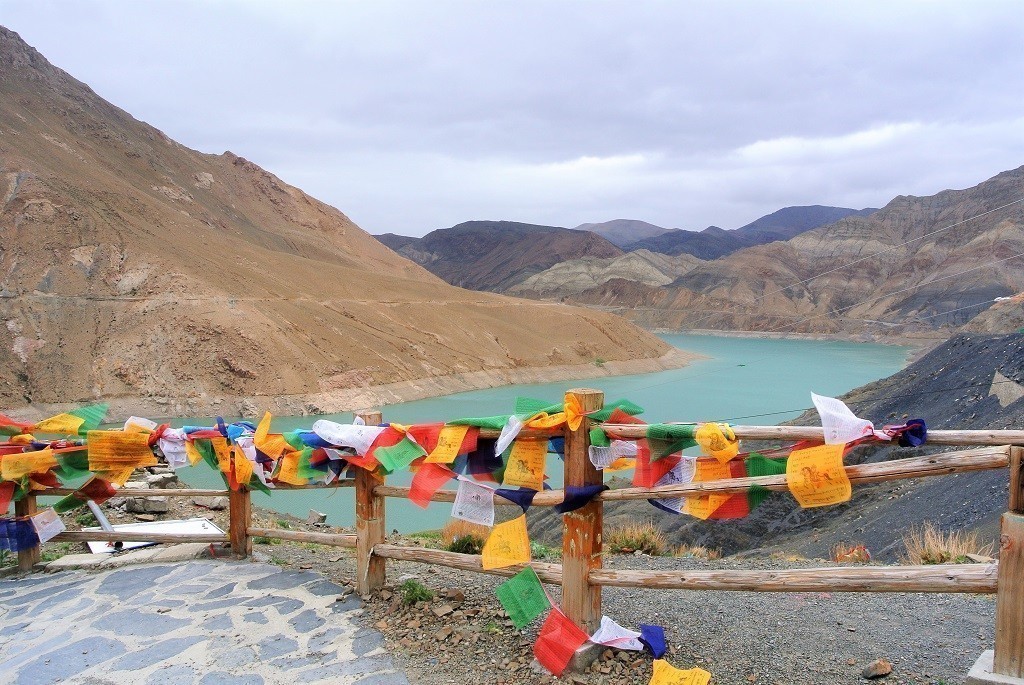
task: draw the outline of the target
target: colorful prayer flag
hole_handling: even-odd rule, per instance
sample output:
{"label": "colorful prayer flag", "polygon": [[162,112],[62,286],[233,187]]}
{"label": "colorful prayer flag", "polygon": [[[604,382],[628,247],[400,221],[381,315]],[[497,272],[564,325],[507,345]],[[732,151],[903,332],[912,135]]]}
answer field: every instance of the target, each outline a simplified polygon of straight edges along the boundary
{"label": "colorful prayer flag", "polygon": [[504,472],[503,485],[510,487],[524,487],[534,490],[539,490],[543,489],[543,484],[548,442],[546,438],[520,438],[513,442],[508,462]]}
{"label": "colorful prayer flag", "polygon": [[551,606],[540,580],[533,568],[528,566],[517,574],[498,586],[496,590],[497,597],[517,629],[521,629],[533,621]]}
{"label": "colorful prayer flag", "polygon": [[58,463],[51,448],[41,450],[16,454],[5,455],[0,462],[0,477],[5,481],[16,481],[28,475],[46,472],[51,468],[57,467]]}
{"label": "colorful prayer flag", "polygon": [[520,563],[528,563],[530,559],[530,543],[527,530],[525,514],[512,520],[498,524],[492,530],[483,548],[481,563],[484,570],[501,568]]}
{"label": "colorful prayer flag", "polygon": [[95,430],[102,421],[108,406],[105,402],[84,407],[70,412],[60,414],[41,421],[34,425],[37,432],[60,434],[77,434],[84,435],[89,431]]}
{"label": "colorful prayer flag", "polygon": [[445,426],[440,430],[436,447],[427,455],[426,463],[451,464],[462,451],[463,444],[471,427],[466,425],[458,426]]}
{"label": "colorful prayer flag", "polygon": [[426,450],[407,435],[403,440],[394,445],[385,447],[376,447],[373,454],[387,473],[391,473],[407,467],[416,459],[426,455]]}
{"label": "colorful prayer flag", "polygon": [[787,481],[790,491],[804,509],[840,503],[848,501],[852,495],[852,487],[843,465],[843,457],[845,446],[841,444],[834,444],[793,451],[788,458],[786,471]]}
{"label": "colorful prayer flag", "polygon": [[[708,519],[715,511],[729,500],[731,495],[712,494],[700,496],[686,497],[684,512],[697,518],[704,520]],[[713,459],[703,458],[697,460],[693,482],[704,482],[728,479],[732,476],[728,463],[721,463]]]}
{"label": "colorful prayer flag", "polygon": [[726,424],[719,424],[710,422],[699,425],[694,434],[694,438],[705,454],[714,458],[725,464],[738,454],[739,448],[739,443],[730,427]]}
{"label": "colorful prayer flag", "polygon": [[577,649],[583,645],[588,639],[588,635],[577,626],[556,607],[553,607],[541,629],[533,648],[533,653],[542,666],[556,676],[561,676],[568,665]]}
{"label": "colorful prayer flag", "polygon": [[494,526],[494,519],[495,515],[492,489],[478,484],[464,478],[460,478],[458,489],[451,513],[451,517],[489,527]]}
{"label": "colorful prayer flag", "polygon": [[422,508],[427,508],[431,500],[431,496],[436,492],[456,474],[442,464],[423,463],[417,471],[412,481],[409,494],[410,501]]}
{"label": "colorful prayer flag", "polygon": [[711,673],[697,667],[686,670],[677,669],[661,658],[653,661],[653,673],[648,685],[708,685],[711,678]]}

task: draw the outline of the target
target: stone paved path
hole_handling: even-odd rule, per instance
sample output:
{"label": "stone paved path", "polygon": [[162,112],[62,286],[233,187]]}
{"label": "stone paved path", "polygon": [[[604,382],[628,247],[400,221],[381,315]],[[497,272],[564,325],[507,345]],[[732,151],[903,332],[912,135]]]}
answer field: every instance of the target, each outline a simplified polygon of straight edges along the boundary
{"label": "stone paved path", "polygon": [[130,567],[97,573],[63,571],[0,581],[0,684],[41,685],[60,682],[94,685],[230,684],[261,685],[320,683],[371,685],[409,685],[405,675],[395,670],[378,631],[359,626],[356,618],[362,611],[362,602],[354,595],[336,602],[343,588],[311,572],[287,571],[268,564],[220,561],[194,561],[183,563]]}

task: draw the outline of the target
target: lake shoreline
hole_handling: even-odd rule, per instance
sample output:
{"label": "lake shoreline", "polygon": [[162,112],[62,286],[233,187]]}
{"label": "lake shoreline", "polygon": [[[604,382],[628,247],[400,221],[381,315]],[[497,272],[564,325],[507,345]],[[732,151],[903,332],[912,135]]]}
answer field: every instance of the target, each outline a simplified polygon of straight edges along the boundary
{"label": "lake shoreline", "polygon": [[[246,396],[232,395],[177,398],[145,396],[133,396],[98,398],[92,401],[108,401],[107,421],[118,422],[134,415],[155,419],[188,416],[219,416],[259,419],[266,410],[278,416],[301,416],[339,413],[385,407],[394,404],[510,385],[548,383],[570,380],[583,382],[591,379],[651,373],[681,368],[706,357],[699,353],[673,348],[659,358],[597,362],[588,364],[500,368],[403,381],[386,384],[291,395]],[[33,421],[81,407],[85,402],[34,404],[10,410],[9,415],[20,420]]]}

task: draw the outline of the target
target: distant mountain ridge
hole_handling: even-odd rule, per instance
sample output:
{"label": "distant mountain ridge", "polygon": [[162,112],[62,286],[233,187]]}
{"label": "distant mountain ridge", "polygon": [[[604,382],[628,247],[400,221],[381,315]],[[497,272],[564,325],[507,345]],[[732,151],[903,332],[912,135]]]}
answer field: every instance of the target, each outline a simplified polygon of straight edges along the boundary
{"label": "distant mountain ridge", "polygon": [[609,221],[596,223],[586,223],[579,225],[575,229],[590,231],[602,236],[617,246],[623,248],[642,239],[656,237],[668,232],[673,229],[663,228],[640,220],[622,219],[617,219]]}
{"label": "distant mountain ridge", "polygon": [[565,228],[508,221],[467,221],[449,228],[434,230],[420,239],[390,234],[375,237],[379,240],[453,285],[476,290],[501,292],[558,263],[585,257],[610,258],[622,255],[623,251],[604,238],[591,232]]}

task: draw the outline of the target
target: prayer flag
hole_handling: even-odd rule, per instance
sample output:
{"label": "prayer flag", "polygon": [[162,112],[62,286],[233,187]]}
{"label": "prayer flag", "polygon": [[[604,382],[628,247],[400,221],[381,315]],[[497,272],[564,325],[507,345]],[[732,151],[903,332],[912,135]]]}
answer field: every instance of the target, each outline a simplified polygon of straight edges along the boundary
{"label": "prayer flag", "polygon": [[293,485],[307,485],[307,480],[298,476],[299,462],[301,454],[299,451],[291,451],[284,454],[279,461],[278,471],[274,477],[277,481]]}
{"label": "prayer flag", "polygon": [[34,424],[15,420],[5,415],[0,414],[0,435],[12,436],[21,434],[33,430]]}
{"label": "prayer flag", "polygon": [[439,438],[440,433],[444,427],[443,422],[428,424],[419,424],[410,426],[407,430],[407,435],[423,449],[425,454],[428,454],[436,448]]}
{"label": "prayer flag", "polygon": [[694,433],[694,437],[698,444],[706,455],[713,457],[722,463],[726,463],[738,454],[739,448],[739,443],[730,427],[726,424],[719,424],[711,422],[700,425]]}
{"label": "prayer flag", "polygon": [[530,543],[527,530],[525,513],[513,520],[501,523],[494,527],[483,547],[481,563],[484,570],[501,568],[520,563],[528,563],[530,559]]}
{"label": "prayer flag", "polygon": [[458,489],[451,513],[451,517],[489,527],[493,526],[495,515],[492,490],[484,486],[475,483],[465,478],[460,478]]}
{"label": "prayer flag", "polygon": [[697,427],[692,424],[649,424],[646,430],[646,436],[651,454],[650,459],[652,463],[668,456],[682,451],[697,444],[694,435]]}
{"label": "prayer flag", "polygon": [[426,455],[426,450],[407,435],[404,439],[392,446],[375,448],[374,455],[386,472],[391,473],[406,468],[416,459]]}
{"label": "prayer flag", "polygon": [[565,394],[564,409],[567,425],[571,431],[576,431],[580,429],[584,416],[581,404],[577,396],[570,394]]}
{"label": "prayer flag", "polygon": [[682,458],[681,454],[670,455],[653,462],[651,460],[651,452],[646,440],[637,442],[637,451],[636,462],[633,480],[633,485],[637,487],[652,487],[663,477],[677,465]]}
{"label": "prayer flag", "polygon": [[282,453],[289,449],[289,445],[281,434],[269,434],[272,418],[271,412],[265,412],[264,416],[257,427],[254,436],[254,444],[256,448],[272,459],[278,459]]}
{"label": "prayer flag", "polygon": [[31,521],[39,539],[40,543],[45,543],[60,533],[66,530],[65,524],[53,508],[48,508],[31,517]]}
{"label": "prayer flag", "polygon": [[456,474],[442,464],[423,463],[417,471],[412,481],[409,494],[409,499],[418,506],[426,509],[431,500],[431,496],[436,492]]}
{"label": "prayer flag", "polygon": [[384,431],[386,427],[351,424],[344,424],[322,419],[314,422],[311,430],[324,440],[336,446],[354,448],[359,455],[366,455],[374,441]]}
{"label": "prayer flag", "polygon": [[591,642],[625,650],[641,651],[645,648],[639,639],[642,633],[624,628],[608,617],[603,615],[598,631],[589,638]]}
{"label": "prayer flag", "polygon": [[464,425],[460,426],[444,426],[439,433],[436,447],[428,455],[425,463],[451,464],[463,450],[463,446],[471,427]]}
{"label": "prayer flag", "polygon": [[[731,495],[715,495],[692,496],[686,498],[684,512],[697,518],[704,520],[708,519],[716,510],[730,499]],[[727,463],[721,463],[713,459],[704,458],[696,460],[696,469],[693,482],[704,482],[727,479],[731,477],[731,472]]]}
{"label": "prayer flag", "polygon": [[812,392],[811,395],[813,403],[819,414],[824,432],[824,441],[826,445],[839,444],[845,444],[866,436],[873,435],[874,429],[872,422],[859,418],[839,399],[818,395]]}
{"label": "prayer flag", "polygon": [[550,607],[550,603],[539,578],[533,568],[528,566],[517,574],[498,586],[495,590],[499,600],[517,629],[521,629],[530,623]]}
{"label": "prayer flag", "polygon": [[653,661],[653,672],[649,685],[708,685],[711,678],[711,673],[698,667],[686,670],[677,669],[661,658]]}
{"label": "prayer flag", "polygon": [[89,467],[92,472],[111,471],[119,471],[157,465],[158,461],[153,454],[148,442],[148,435],[144,433],[126,433],[119,431],[110,431],[90,430],[87,435]]}
{"label": "prayer flag", "polygon": [[60,434],[77,434],[84,435],[89,431],[95,430],[101,422],[107,410],[107,403],[88,406],[69,412],[45,419],[34,425],[37,432]]}
{"label": "prayer flag", "polygon": [[41,450],[16,454],[5,455],[0,462],[0,477],[5,481],[16,481],[28,475],[46,472],[51,468],[57,467],[58,463],[51,448],[46,448]]}
{"label": "prayer flag", "polygon": [[852,495],[852,487],[843,465],[844,444],[833,444],[792,451],[788,459],[786,473],[787,481],[790,491],[804,509],[840,503],[848,501]]}
{"label": "prayer flag", "polygon": [[494,453],[497,457],[501,455],[518,435],[523,427],[523,423],[516,415],[510,415],[501,430],[501,432],[495,444]]}
{"label": "prayer flag", "polygon": [[[750,514],[750,508],[748,492],[727,495],[727,500],[716,509],[709,518],[715,520],[723,520],[744,518]],[[744,478],[748,475],[743,461],[734,460],[726,463],[732,478]]]}
{"label": "prayer flag", "polygon": [[514,490],[503,488],[498,488],[494,493],[515,503],[521,507],[525,514],[531,505],[538,491],[529,489],[524,489]]}
{"label": "prayer flag", "polygon": [[640,634],[639,641],[649,650],[656,659],[660,659],[664,654],[666,650],[666,641],[663,627],[657,625],[639,624]]}
{"label": "prayer flag", "polygon": [[548,442],[546,438],[520,438],[513,442],[508,463],[505,469],[502,485],[507,486],[525,487],[535,490],[542,490]]}
{"label": "prayer flag", "polygon": [[[682,458],[674,468],[657,481],[656,487],[672,485],[684,485],[693,481],[696,470],[696,459]],[[685,497],[679,497],[660,499],[648,499],[650,503],[656,507],[672,513],[678,514],[682,512],[686,501]]]}
{"label": "prayer flag", "polygon": [[577,486],[565,486],[564,489],[563,501],[554,507],[556,511],[563,514],[571,512],[581,508],[589,503],[602,491],[608,489],[608,485],[601,484],[597,485]]}
{"label": "prayer flag", "polygon": [[52,507],[59,513],[64,513],[85,505],[86,500],[90,499],[100,504],[115,496],[117,491],[108,480],[98,477],[93,477],[81,486],[76,492],[61,499]]}
{"label": "prayer flag", "polygon": [[588,635],[577,626],[556,607],[553,607],[541,629],[533,649],[534,654],[540,664],[556,676],[560,676],[568,665],[577,649],[583,645],[588,639]]}
{"label": "prayer flag", "polygon": [[[770,459],[759,453],[750,453],[745,462],[747,475],[753,477],[784,474],[786,470],[786,459]],[[759,485],[752,485],[748,492],[748,504],[751,511],[761,504],[771,491]]]}

